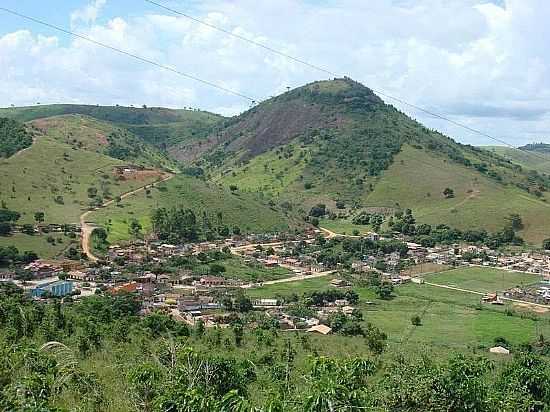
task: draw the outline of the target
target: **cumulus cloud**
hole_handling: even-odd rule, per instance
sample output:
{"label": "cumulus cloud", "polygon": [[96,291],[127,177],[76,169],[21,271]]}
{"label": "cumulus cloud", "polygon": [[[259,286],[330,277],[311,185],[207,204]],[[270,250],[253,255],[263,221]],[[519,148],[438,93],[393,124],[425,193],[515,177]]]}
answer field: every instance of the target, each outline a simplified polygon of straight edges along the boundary
{"label": "cumulus cloud", "polygon": [[[360,81],[373,88],[441,113],[519,145],[531,140],[550,140],[550,50],[547,45],[550,33],[546,18],[550,13],[550,3],[544,0],[511,0],[488,2],[484,0],[349,0],[314,2],[291,0],[260,2],[256,0],[205,0],[193,3],[193,15],[234,33],[247,37]],[[31,104],[37,101],[164,105],[171,107],[196,107],[231,114],[247,109],[247,101],[130,59],[81,40],[67,41],[53,33],[43,36],[34,31],[22,30],[0,36],[0,65],[7,70],[0,71],[0,104]],[[95,0],[70,15],[70,23],[90,37],[170,66],[258,99],[263,99],[327,75],[161,9],[139,14],[102,16],[105,23],[97,23],[106,0]],[[403,106],[412,116],[465,142],[489,144],[490,140],[476,136]],[[174,8],[189,12],[187,1],[172,1]]]}
{"label": "cumulus cloud", "polygon": [[80,9],[78,9],[71,13],[70,19],[71,21],[71,26],[74,27],[81,23],[89,25],[95,22],[101,10],[106,4],[106,0],[95,0]]}

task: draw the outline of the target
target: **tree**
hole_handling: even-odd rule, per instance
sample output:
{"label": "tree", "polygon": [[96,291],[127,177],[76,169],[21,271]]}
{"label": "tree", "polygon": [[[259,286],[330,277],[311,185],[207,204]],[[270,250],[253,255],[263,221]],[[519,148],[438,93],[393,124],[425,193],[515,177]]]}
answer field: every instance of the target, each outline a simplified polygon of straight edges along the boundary
{"label": "tree", "polygon": [[415,315],[411,317],[411,324],[414,326],[421,326],[422,322],[421,323],[421,319],[419,315]]}
{"label": "tree", "polygon": [[314,206],[310,209],[309,216],[316,217],[320,217],[324,216],[327,212],[326,205],[324,204],[318,204]]}
{"label": "tree", "polygon": [[0,222],[0,236],[6,236],[10,234],[12,229],[11,224],[3,222]]}
{"label": "tree", "polygon": [[243,293],[242,292],[237,294],[235,301],[234,307],[240,312],[248,312],[252,310],[253,308],[252,302],[251,302],[250,298]]}
{"label": "tree", "polygon": [[45,218],[45,214],[43,211],[39,211],[34,213],[34,218],[37,223],[41,223],[44,222]]}
{"label": "tree", "polygon": [[238,186],[234,185],[230,185],[229,188],[232,191],[230,192],[234,192],[238,190]]}
{"label": "tree", "polygon": [[454,198],[454,190],[448,187],[444,189],[443,194],[447,199]]}
{"label": "tree", "polygon": [[393,286],[394,285],[389,282],[384,282],[379,286],[377,288],[377,294],[378,294],[380,298],[385,300],[390,298],[392,294],[393,290]]}
{"label": "tree", "polygon": [[522,219],[520,215],[516,213],[514,213],[509,215],[507,219],[510,223],[511,228],[515,231],[518,231],[524,228],[523,224]]}
{"label": "tree", "polygon": [[87,190],[87,194],[89,198],[94,198],[96,197],[98,192],[97,188],[93,187],[89,187]]}
{"label": "tree", "polygon": [[543,240],[542,246],[544,250],[550,250],[550,238],[546,238],[548,239]]}
{"label": "tree", "polygon": [[129,224],[128,233],[134,237],[139,237],[141,234],[142,226],[140,222],[136,219],[132,218]]}

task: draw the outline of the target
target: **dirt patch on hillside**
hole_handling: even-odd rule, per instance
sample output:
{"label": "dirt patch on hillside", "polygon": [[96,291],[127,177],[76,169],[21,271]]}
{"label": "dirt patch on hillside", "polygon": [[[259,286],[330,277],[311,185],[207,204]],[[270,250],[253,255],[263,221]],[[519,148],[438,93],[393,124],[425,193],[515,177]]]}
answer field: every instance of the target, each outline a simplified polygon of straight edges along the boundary
{"label": "dirt patch on hillside", "polygon": [[300,100],[265,107],[261,110],[249,113],[239,121],[227,128],[221,135],[221,140],[229,143],[226,150],[237,152],[244,149],[248,151],[247,157],[252,157],[265,152],[278,146],[286,144],[295,138],[317,129],[337,128],[343,121],[340,115],[323,113],[321,105],[306,103]]}
{"label": "dirt patch on hillside", "polygon": [[130,168],[116,168],[114,171],[115,176],[122,180],[128,180],[141,181],[150,180],[158,178],[162,178],[166,175],[162,172],[157,170],[144,169],[142,170]]}

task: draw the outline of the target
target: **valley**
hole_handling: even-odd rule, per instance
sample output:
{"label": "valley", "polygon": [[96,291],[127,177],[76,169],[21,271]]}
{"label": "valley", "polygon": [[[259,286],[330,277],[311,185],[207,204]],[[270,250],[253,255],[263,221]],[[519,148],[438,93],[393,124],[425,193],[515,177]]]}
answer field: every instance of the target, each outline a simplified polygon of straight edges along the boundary
{"label": "valley", "polygon": [[[0,136],[5,136],[0,159],[0,307],[0,342],[27,342],[25,348],[13,349],[20,356],[32,347],[39,359],[61,365],[59,355],[73,360],[68,373],[76,378],[42,403],[66,411],[81,403],[84,410],[135,411],[138,404],[151,410],[236,411],[331,410],[314,403],[337,387],[343,411],[368,406],[373,410],[419,410],[432,401],[432,410],[443,410],[430,394],[433,387],[448,388],[450,371],[474,370],[471,375],[455,378],[459,385],[474,382],[486,391],[475,396],[488,406],[495,397],[521,411],[520,401],[508,398],[508,387],[519,393],[523,380],[509,380],[518,371],[547,376],[550,326],[550,178],[544,162],[529,162],[529,153],[463,145],[414,121],[353,80],[346,78],[311,83],[267,100],[231,119],[203,111],[140,107],[60,105],[0,109]],[[6,388],[31,366],[10,363]],[[407,399],[410,385],[421,389],[416,407],[391,396]],[[40,378],[54,379],[65,371],[35,371]],[[210,379],[191,392],[194,374]],[[525,402],[538,403],[539,394],[528,392]],[[437,385],[418,373],[427,369]],[[6,391],[11,406],[20,400]],[[179,402],[188,409],[172,409],[172,402]],[[242,409],[223,409],[227,403]],[[0,351],[1,360],[13,357]]]}

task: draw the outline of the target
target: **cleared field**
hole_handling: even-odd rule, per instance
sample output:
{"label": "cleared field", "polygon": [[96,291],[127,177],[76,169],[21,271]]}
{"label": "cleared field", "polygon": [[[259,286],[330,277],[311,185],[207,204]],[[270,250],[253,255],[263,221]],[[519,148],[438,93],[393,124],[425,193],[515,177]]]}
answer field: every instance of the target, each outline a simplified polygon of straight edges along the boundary
{"label": "cleared field", "polygon": [[540,281],[540,276],[534,274],[513,272],[490,268],[472,267],[451,270],[440,273],[422,276],[427,282],[456,287],[479,292],[489,292],[502,291],[516,286],[529,285]]}
{"label": "cleared field", "polygon": [[74,245],[78,245],[78,239],[71,239],[61,234],[52,235],[56,240],[55,244],[48,243],[47,240],[48,235],[32,235],[34,236],[18,233],[11,236],[0,236],[0,246],[15,246],[20,252],[29,251],[33,251],[38,254],[39,257],[47,259],[56,257],[63,253],[67,248]]}
{"label": "cleared field", "polygon": [[[397,155],[391,167],[386,171],[372,193],[366,195],[363,202],[368,206],[395,207],[410,207],[418,221],[433,224],[444,223],[460,229],[484,228],[491,231],[501,230],[506,225],[506,217],[513,213],[518,213],[522,218],[525,228],[519,233],[527,241],[539,245],[542,240],[547,237],[550,226],[550,205],[535,198],[522,191],[511,186],[504,186],[479,174],[473,169],[466,168],[442,158],[431,156],[424,151],[405,146],[403,151]],[[454,190],[455,197],[447,200],[441,192],[448,187]]]}
{"label": "cleared field", "polygon": [[[471,351],[492,346],[496,337],[504,337],[514,345],[535,340],[541,333],[546,336],[550,335],[550,321],[547,315],[532,317],[532,313],[525,317],[522,312],[515,311],[513,316],[509,316],[505,311],[510,305],[499,307],[479,306],[480,296],[473,294],[444,289],[427,285],[408,284],[396,287],[392,300],[380,300],[372,290],[364,288],[354,288],[360,295],[359,307],[363,312],[365,323],[370,322],[388,334],[389,344],[396,350],[401,350],[406,347],[413,351],[422,348],[432,348],[438,353],[443,353],[448,350]],[[331,276],[328,277],[266,286],[261,288],[247,290],[247,294],[253,297],[274,297],[328,289]],[[410,318],[415,315],[419,315],[422,320],[422,326],[413,326]]]}
{"label": "cleared field", "polygon": [[253,282],[275,280],[292,276],[292,272],[287,269],[281,267],[267,268],[259,264],[248,264],[239,258],[233,258],[218,262],[227,268],[224,276],[229,278],[242,280],[248,282]]}
{"label": "cleared field", "polygon": [[107,228],[110,243],[131,239],[128,233],[128,224],[131,219],[137,219],[142,225],[145,232],[151,229],[150,215],[155,208],[162,207],[169,208],[182,206],[193,210],[197,216],[201,216],[204,211],[216,218],[218,212],[222,212],[222,225],[237,226],[243,231],[250,232],[272,232],[285,230],[300,223],[296,220],[292,219],[262,203],[254,195],[239,192],[233,193],[214,184],[185,176],[180,175],[151,189],[149,194],[144,191],[124,199],[120,205],[114,204],[96,211],[90,215],[89,220]]}

